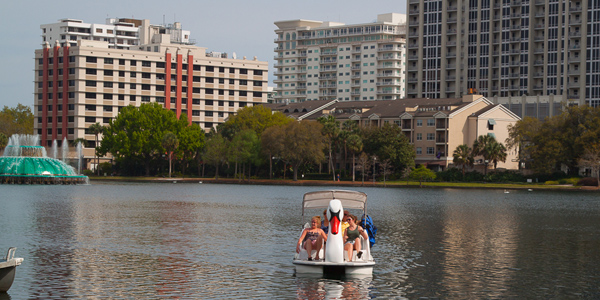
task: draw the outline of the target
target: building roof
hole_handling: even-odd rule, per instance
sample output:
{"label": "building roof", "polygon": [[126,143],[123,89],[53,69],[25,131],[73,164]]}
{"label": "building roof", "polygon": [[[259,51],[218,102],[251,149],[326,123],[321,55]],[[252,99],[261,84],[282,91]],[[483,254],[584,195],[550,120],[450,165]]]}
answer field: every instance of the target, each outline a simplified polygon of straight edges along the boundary
{"label": "building roof", "polygon": [[404,113],[408,113],[414,117],[421,117],[432,116],[440,111],[448,114],[472,103],[461,98],[445,98],[441,99],[419,98],[413,98],[409,99],[389,100],[359,101],[348,101],[326,100],[308,101],[293,103],[281,103],[263,104],[275,111],[279,111],[291,117],[298,119],[316,119],[321,116],[331,114],[340,119],[348,119],[352,117],[365,118],[396,118]]}

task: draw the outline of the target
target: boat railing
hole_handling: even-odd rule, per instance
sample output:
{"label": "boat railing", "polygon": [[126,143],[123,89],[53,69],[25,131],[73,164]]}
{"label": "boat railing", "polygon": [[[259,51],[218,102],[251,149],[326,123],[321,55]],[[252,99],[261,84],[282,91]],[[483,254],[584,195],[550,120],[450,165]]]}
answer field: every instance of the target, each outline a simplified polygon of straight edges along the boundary
{"label": "boat railing", "polygon": [[6,261],[8,261],[14,258],[15,253],[17,248],[15,247],[10,247],[8,250],[6,257]]}

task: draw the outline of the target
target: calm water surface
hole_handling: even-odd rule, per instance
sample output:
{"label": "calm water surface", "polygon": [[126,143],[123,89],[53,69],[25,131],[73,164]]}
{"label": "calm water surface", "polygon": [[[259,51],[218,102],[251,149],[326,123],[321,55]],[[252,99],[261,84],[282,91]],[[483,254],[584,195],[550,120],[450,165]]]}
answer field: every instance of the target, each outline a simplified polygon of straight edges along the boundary
{"label": "calm water surface", "polygon": [[372,253],[378,264],[371,278],[329,278],[296,276],[291,262],[301,223],[300,208],[302,195],[317,188],[309,187],[190,184],[95,184],[86,186],[0,186],[0,255],[4,255],[9,246],[18,246],[17,255],[26,259],[17,270],[17,278],[9,293],[0,295],[0,299],[75,299],[98,298],[145,299],[165,298],[184,299],[214,298],[307,299],[379,299],[422,298],[462,299],[485,298],[600,298],[600,197],[597,193],[559,192],[494,191],[439,189],[402,189],[358,188],[369,195],[369,210],[379,230]]}

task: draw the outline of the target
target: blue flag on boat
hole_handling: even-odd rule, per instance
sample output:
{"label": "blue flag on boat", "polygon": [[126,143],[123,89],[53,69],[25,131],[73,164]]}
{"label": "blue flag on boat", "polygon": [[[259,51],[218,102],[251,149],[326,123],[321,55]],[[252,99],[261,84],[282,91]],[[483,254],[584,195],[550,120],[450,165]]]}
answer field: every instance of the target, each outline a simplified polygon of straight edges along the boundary
{"label": "blue flag on boat", "polygon": [[360,224],[367,232],[369,237],[369,240],[371,247],[376,243],[376,241],[375,237],[377,233],[377,228],[374,224],[371,217],[367,215],[363,215],[361,219]]}

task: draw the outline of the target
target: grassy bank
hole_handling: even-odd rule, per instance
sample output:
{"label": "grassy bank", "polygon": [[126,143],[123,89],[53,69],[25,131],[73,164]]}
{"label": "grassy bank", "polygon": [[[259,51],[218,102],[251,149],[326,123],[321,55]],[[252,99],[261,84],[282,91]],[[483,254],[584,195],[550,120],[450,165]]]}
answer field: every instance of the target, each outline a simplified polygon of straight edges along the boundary
{"label": "grassy bank", "polygon": [[412,188],[421,186],[424,188],[453,188],[496,189],[507,189],[558,190],[599,190],[595,187],[584,187],[568,185],[552,185],[528,183],[482,183],[460,182],[424,182],[421,184],[416,181],[404,181],[372,182],[350,181],[304,180],[294,181],[290,179],[260,179],[242,180],[227,178],[199,178],[195,177],[191,178],[134,177],[110,176],[106,177],[102,176],[92,176],[90,179],[91,183],[98,182],[143,182],[166,183],[197,183],[234,184],[282,185],[311,186],[331,186],[350,187],[363,187],[361,186],[376,187],[403,188],[408,187]]}

